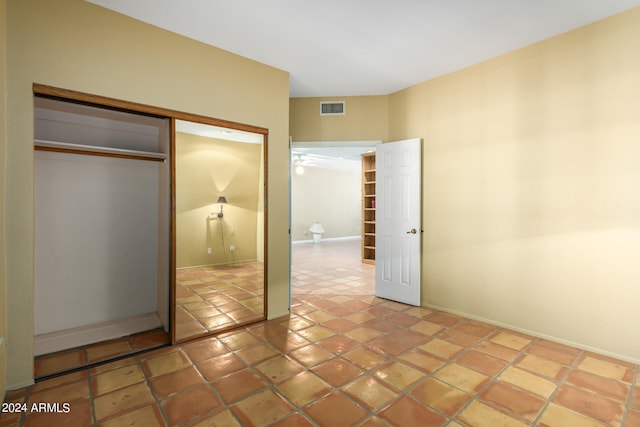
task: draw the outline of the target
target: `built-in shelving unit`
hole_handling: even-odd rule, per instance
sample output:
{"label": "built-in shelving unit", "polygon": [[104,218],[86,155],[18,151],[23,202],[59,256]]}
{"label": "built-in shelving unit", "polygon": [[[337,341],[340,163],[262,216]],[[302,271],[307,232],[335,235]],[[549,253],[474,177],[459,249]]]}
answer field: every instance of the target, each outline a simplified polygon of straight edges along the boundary
{"label": "built-in shelving unit", "polygon": [[375,238],[376,216],[376,157],[375,153],[364,153],[362,156],[362,246],[361,251],[363,263],[375,264]]}

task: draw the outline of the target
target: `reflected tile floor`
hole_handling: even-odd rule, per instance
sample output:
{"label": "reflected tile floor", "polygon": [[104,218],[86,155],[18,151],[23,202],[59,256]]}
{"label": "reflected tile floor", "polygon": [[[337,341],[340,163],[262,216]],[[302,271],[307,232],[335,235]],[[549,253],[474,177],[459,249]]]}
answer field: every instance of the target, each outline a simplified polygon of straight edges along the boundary
{"label": "reflected tile floor", "polygon": [[[7,402],[26,403],[27,412],[0,414],[0,426],[98,425],[108,427],[130,425],[161,426],[445,426],[640,426],[640,366],[439,311],[401,304],[363,294],[294,293],[290,315],[210,337],[132,357],[95,368],[49,380],[7,394]],[[70,403],[70,413],[41,413],[29,411],[33,402]]]}
{"label": "reflected tile floor", "polygon": [[235,264],[179,269],[176,274],[176,336],[178,340],[211,331],[229,327],[262,317],[264,312],[264,282],[263,277],[264,271],[263,264],[259,262],[245,262]]}

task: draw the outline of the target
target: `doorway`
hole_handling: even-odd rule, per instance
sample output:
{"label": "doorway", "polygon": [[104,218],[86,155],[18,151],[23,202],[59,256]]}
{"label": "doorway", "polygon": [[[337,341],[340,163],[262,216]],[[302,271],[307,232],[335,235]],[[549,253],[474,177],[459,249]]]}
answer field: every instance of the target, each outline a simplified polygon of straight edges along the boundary
{"label": "doorway", "polygon": [[[307,294],[353,294],[372,295],[374,289],[375,265],[363,264],[361,258],[361,235],[362,219],[361,190],[361,154],[375,149],[379,141],[341,141],[337,142],[292,142],[291,151],[291,296]],[[319,236],[311,230],[317,222],[323,231]]]}

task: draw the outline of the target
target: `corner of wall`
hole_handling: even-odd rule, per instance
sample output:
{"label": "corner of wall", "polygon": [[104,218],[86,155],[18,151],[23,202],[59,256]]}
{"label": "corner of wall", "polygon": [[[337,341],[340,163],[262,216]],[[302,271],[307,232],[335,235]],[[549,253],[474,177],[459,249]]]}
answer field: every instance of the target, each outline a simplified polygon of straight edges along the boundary
{"label": "corner of wall", "polygon": [[5,177],[6,147],[6,69],[6,0],[0,0],[0,113],[0,395],[3,399],[6,389],[6,341],[5,337],[6,333],[6,284],[4,222]]}

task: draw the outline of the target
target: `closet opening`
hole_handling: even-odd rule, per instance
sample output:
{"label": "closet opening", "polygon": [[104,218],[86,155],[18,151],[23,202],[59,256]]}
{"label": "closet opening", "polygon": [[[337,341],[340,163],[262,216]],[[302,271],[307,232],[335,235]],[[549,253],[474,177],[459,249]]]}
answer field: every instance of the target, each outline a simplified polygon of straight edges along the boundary
{"label": "closet opening", "polygon": [[34,320],[35,379],[40,380],[157,348],[226,331],[267,319],[267,163],[268,129],[239,123],[43,85],[34,83],[34,173],[35,193]]}
{"label": "closet opening", "polygon": [[165,345],[170,344],[170,232],[171,198],[170,192],[171,118],[38,93],[34,87],[34,166],[35,198],[34,331],[35,378],[40,379]]}

